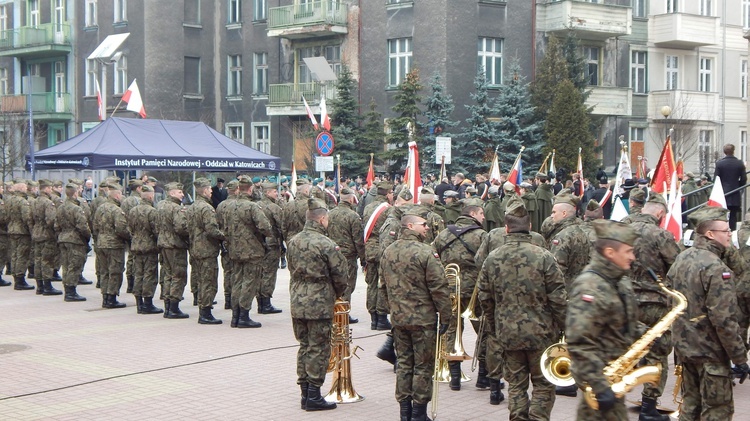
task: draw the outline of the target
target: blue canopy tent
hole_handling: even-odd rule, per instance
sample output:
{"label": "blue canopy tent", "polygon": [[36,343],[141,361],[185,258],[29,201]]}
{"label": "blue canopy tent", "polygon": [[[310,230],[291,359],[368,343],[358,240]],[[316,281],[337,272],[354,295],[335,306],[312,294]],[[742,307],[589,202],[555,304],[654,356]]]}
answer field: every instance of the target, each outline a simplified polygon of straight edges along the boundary
{"label": "blue canopy tent", "polygon": [[[208,171],[239,172],[261,171],[276,172],[280,171],[280,158],[267,154],[246,146],[214,130],[202,122],[178,121],[147,119],[129,119],[112,117],[91,129],[57,145],[35,153],[35,169],[117,170]],[[30,165],[30,156],[26,155],[28,168]]]}

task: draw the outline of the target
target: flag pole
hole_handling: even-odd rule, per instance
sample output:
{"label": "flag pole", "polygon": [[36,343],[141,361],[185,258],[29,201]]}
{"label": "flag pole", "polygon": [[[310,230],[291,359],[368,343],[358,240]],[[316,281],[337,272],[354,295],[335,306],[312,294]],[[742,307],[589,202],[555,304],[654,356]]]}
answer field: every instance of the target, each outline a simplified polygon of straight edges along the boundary
{"label": "flag pole", "polygon": [[123,101],[121,96],[119,103],[114,107],[112,114],[111,112],[110,118],[113,117],[114,114],[117,110]]}
{"label": "flag pole", "polygon": [[546,176],[547,170],[547,164],[548,160],[552,154],[552,152],[549,152],[545,158],[538,172],[538,173],[542,173],[543,172]]}

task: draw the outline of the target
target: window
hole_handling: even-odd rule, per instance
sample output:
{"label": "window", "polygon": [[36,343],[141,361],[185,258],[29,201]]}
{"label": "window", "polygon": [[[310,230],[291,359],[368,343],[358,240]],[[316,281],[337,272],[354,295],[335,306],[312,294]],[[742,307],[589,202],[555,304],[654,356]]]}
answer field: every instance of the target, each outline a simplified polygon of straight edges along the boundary
{"label": "window", "polygon": [[114,23],[123,22],[127,22],[127,0],[114,0]]}
{"label": "window", "polygon": [[750,29],[750,0],[742,0],[742,24],[744,29]]}
{"label": "window", "polygon": [[184,57],[184,84],[183,88],[185,94],[202,94],[201,85],[201,59],[198,57]]}
{"label": "window", "polygon": [[92,27],[97,26],[97,0],[86,0],[85,9],[85,27]]}
{"label": "window", "polygon": [[331,46],[325,46],[325,57],[333,71],[338,76],[340,75],[342,66],[341,59],[341,45],[333,45]]}
{"label": "window", "polygon": [[29,20],[29,26],[33,27],[37,27],[40,23],[40,15],[39,0],[28,0]]}
{"label": "window", "polygon": [[8,6],[3,4],[0,8],[0,36],[2,39],[6,39],[8,35],[6,31],[9,29],[8,24]]}
{"label": "window", "polygon": [[266,153],[270,154],[270,123],[252,123],[252,142],[251,147],[260,151]]}
{"label": "window", "polygon": [[748,59],[741,59],[740,70],[740,97],[743,99],[747,99],[748,83]]}
{"label": "window", "polygon": [[115,64],[114,81],[114,94],[123,94],[127,89],[127,57],[123,55]]}
{"label": "window", "polygon": [[63,25],[66,20],[65,5],[65,0],[55,0],[54,20],[55,28],[55,32],[62,35],[63,29]]}
{"label": "window", "polygon": [[228,58],[228,72],[227,95],[230,96],[238,96],[242,94],[242,55],[230,55]]}
{"label": "window", "polygon": [[647,84],[646,79],[647,75],[646,71],[647,57],[647,52],[643,51],[632,51],[631,56],[631,87],[634,93],[647,93]]}
{"label": "window", "polygon": [[666,5],[667,13],[676,13],[679,11],[678,4],[679,0],[666,0]]}
{"label": "window", "polygon": [[297,62],[298,64],[297,69],[298,83],[312,83],[312,75],[305,62],[303,58],[314,57],[315,53],[313,47],[307,47],[305,48],[301,48],[297,50]]}
{"label": "window", "polygon": [[672,56],[666,55],[666,90],[675,90],[679,89],[678,66],[678,56]]}
{"label": "window", "polygon": [[230,138],[244,144],[244,123],[225,123],[225,135]]}
{"label": "window", "polygon": [[96,95],[97,68],[98,68],[96,59],[86,59],[85,64],[86,79],[85,80],[85,96],[91,96]]}
{"label": "window", "polygon": [[700,0],[700,15],[707,16],[712,16],[712,0]]}
{"label": "window", "polygon": [[599,73],[600,47],[593,47],[585,46],[582,48],[583,52],[583,56],[586,64],[585,71],[585,75],[588,81],[589,85],[595,86],[599,85]]}
{"label": "window", "polygon": [[241,0],[229,0],[228,23],[241,23]]}
{"label": "window", "polygon": [[712,89],[712,59],[710,58],[700,57],[699,83],[699,91],[706,92],[710,92]]}
{"label": "window", "polygon": [[711,158],[711,154],[712,136],[713,132],[709,130],[700,130],[699,135],[699,167],[701,175],[709,171],[709,166]]}
{"label": "window", "polygon": [[200,0],[184,0],[184,23],[193,24],[201,24],[200,9]]}
{"label": "window", "polygon": [[268,95],[268,70],[267,53],[254,53],[254,71],[253,94],[258,95]]}
{"label": "window", "polygon": [[484,71],[486,80],[488,84],[497,86],[502,84],[502,54],[503,40],[494,38],[480,38],[478,42],[478,48],[477,71]]}
{"label": "window", "polygon": [[741,161],[746,162],[748,157],[747,154],[747,131],[745,130],[741,130],[740,133],[740,159]]}
{"label": "window", "polygon": [[266,9],[267,11],[267,0],[254,0],[253,15],[253,21],[265,21],[267,18]]}
{"label": "window", "polygon": [[630,142],[643,142],[645,138],[645,128],[639,127],[631,127],[630,130]]}
{"label": "window", "polygon": [[632,6],[633,12],[633,16],[636,17],[645,17],[647,16],[646,9],[646,1],[648,0],[633,0]]}
{"label": "window", "polygon": [[0,68],[0,95],[6,95],[9,93],[8,86],[8,69],[6,68]]}
{"label": "window", "polygon": [[404,80],[407,73],[411,70],[412,50],[412,42],[411,38],[401,38],[388,40],[388,57],[389,61],[388,66],[388,85],[394,87],[399,85]]}

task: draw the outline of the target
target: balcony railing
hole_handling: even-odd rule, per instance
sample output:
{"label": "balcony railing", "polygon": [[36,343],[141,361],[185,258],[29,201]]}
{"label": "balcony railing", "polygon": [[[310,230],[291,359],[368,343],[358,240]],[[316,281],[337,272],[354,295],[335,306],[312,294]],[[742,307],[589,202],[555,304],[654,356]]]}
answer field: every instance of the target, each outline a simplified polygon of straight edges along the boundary
{"label": "balcony railing", "polygon": [[347,5],[337,0],[328,0],[326,1],[318,1],[279,7],[269,9],[268,30],[268,36],[277,36],[294,38],[309,35],[321,36],[347,33]]}
{"label": "balcony railing", "polygon": [[539,25],[541,30],[548,32],[564,32],[572,30],[581,38],[587,39],[602,40],[613,37],[632,34],[632,12],[630,7],[570,0],[565,0],[546,3],[540,6]]}
{"label": "balcony railing", "polygon": [[39,25],[35,27],[23,27],[0,31],[0,51],[5,51],[15,49],[38,47],[52,45],[71,46],[71,25],[63,24],[48,23]]}
{"label": "balcony railing", "polygon": [[691,49],[702,46],[715,45],[720,42],[720,18],[716,17],[696,15],[681,13],[669,13],[653,16],[649,21],[650,26],[649,33],[655,45],[665,48],[683,48]]}
{"label": "balcony railing", "polygon": [[632,91],[630,88],[620,87],[590,86],[591,92],[586,101],[586,105],[594,107],[592,113],[596,115],[606,115],[627,116],[631,115],[632,107]]}
{"label": "balcony railing", "polygon": [[[67,93],[56,93],[49,92],[45,93],[39,93],[31,94],[31,103],[33,112],[43,114],[65,114],[72,113],[72,107],[71,94]],[[0,97],[0,112],[5,113],[28,113],[28,95],[5,95]]]}
{"label": "balcony railing", "polygon": [[315,82],[311,83],[289,84],[273,84],[269,86],[269,92],[268,111],[269,115],[305,115],[306,113],[302,99],[303,94],[305,99],[312,108],[316,108],[319,104],[321,96],[324,92],[327,102],[337,97],[337,91],[333,83],[325,85]]}

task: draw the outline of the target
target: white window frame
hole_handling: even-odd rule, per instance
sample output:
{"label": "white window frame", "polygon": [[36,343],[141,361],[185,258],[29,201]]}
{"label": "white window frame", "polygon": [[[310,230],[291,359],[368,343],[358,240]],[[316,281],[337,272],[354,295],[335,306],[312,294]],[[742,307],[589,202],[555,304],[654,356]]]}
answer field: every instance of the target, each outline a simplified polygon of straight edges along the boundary
{"label": "white window frame", "polygon": [[114,86],[113,90],[115,95],[123,94],[126,92],[128,85],[127,58],[124,54],[114,65]]}
{"label": "white window frame", "polygon": [[8,24],[8,5],[0,5],[0,32],[0,36],[2,39],[6,39],[8,35],[6,31],[9,29]]}
{"label": "white window frame", "polygon": [[742,0],[742,25],[744,29],[750,29],[750,0]]}
{"label": "white window frame", "polygon": [[239,143],[244,144],[244,122],[230,122],[225,124],[225,136],[226,136],[238,142]]}
{"label": "white window frame", "polygon": [[8,68],[4,67],[0,69],[0,95],[8,95],[9,91],[8,86],[9,86],[8,81]]}
{"label": "white window frame", "polygon": [[643,18],[647,16],[648,12],[647,7],[647,0],[633,0],[633,6],[632,4],[633,13],[633,17]]}
{"label": "white window frame", "polygon": [[268,96],[268,52],[253,53],[254,68],[253,77],[253,94],[257,96]]}
{"label": "white window frame", "polygon": [[85,59],[85,96],[96,96],[96,84],[98,72],[98,64],[96,59]]}
{"label": "white window frame", "polygon": [[[271,148],[271,127],[270,122],[262,122],[258,123],[251,123],[252,130],[252,134],[251,147],[264,153],[270,154]],[[259,137],[259,132],[265,135],[265,137]]]}
{"label": "white window frame", "polygon": [[227,56],[227,96],[231,97],[234,96],[242,96],[242,54],[237,54]]}
{"label": "white window frame", "polygon": [[713,1],[711,0],[700,0],[700,15],[705,16],[713,16]]}
{"label": "white window frame", "polygon": [[648,83],[647,71],[648,55],[646,51],[632,50],[631,53],[631,88],[633,89],[633,93],[644,94],[648,92]]}
{"label": "white window frame", "polygon": [[680,10],[679,4],[679,0],[666,0],[666,12],[669,13],[678,13]]}
{"label": "white window frame", "polygon": [[744,58],[740,60],[740,97],[743,99],[747,99],[748,87],[748,58]]}
{"label": "white window frame", "polygon": [[127,0],[114,0],[114,23],[127,22]]}
{"label": "white window frame", "polygon": [[665,75],[666,77],[665,90],[679,90],[679,65],[680,57],[675,55],[665,55]]}
{"label": "white window frame", "polygon": [[342,55],[341,44],[336,45],[329,45],[324,47],[324,54],[328,62],[334,73],[339,77],[342,69]]}
{"label": "white window frame", "polygon": [[[582,52],[586,67],[585,68],[585,76],[587,80],[587,85],[592,86],[599,86],[601,83],[601,67],[602,69],[601,60],[602,48],[597,46],[582,46]],[[592,53],[596,52],[596,57],[592,59]],[[591,72],[592,66],[595,66],[595,72]],[[597,78],[592,82],[592,74]]]}
{"label": "white window frame", "polygon": [[479,37],[477,51],[477,71],[483,70],[488,85],[493,86],[500,86],[503,82],[503,58],[504,40],[501,38]]}
{"label": "white window frame", "polygon": [[747,131],[746,129],[741,129],[739,135],[739,144],[740,156],[740,160],[746,163],[748,158]]}
{"label": "white window frame", "polygon": [[228,9],[227,22],[230,24],[236,24],[242,22],[242,4],[241,0],[228,0]]}
{"label": "white window frame", "polygon": [[29,0],[27,4],[29,8],[29,27],[38,27],[40,23],[40,0]]}
{"label": "white window frame", "polygon": [[85,27],[94,27],[98,26],[97,15],[97,8],[98,10],[97,0],[86,0],[85,9]]}
{"label": "white window frame", "polygon": [[712,57],[699,57],[699,91],[704,92],[712,92],[713,74],[713,61],[714,61]]}
{"label": "white window frame", "polygon": [[645,140],[645,133],[646,129],[643,127],[637,127],[631,126],[630,129],[630,137],[629,141],[632,143],[633,142],[644,142]]}
{"label": "white window frame", "polygon": [[267,0],[253,0],[253,21],[267,21]]}
{"label": "white window frame", "polygon": [[412,53],[412,38],[396,38],[387,40],[388,56],[388,86],[395,87],[401,84],[411,69]]}
{"label": "white window frame", "polygon": [[711,161],[711,154],[713,135],[713,130],[700,130],[699,133],[698,146],[699,158],[699,166],[701,174],[708,172],[710,167]]}

